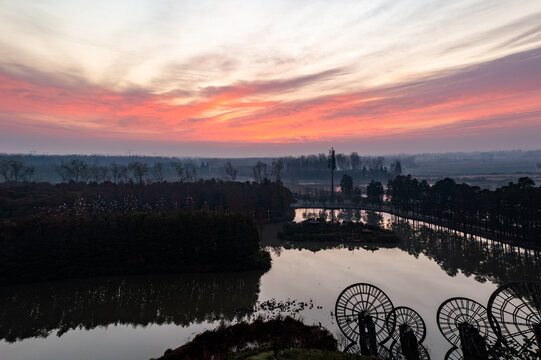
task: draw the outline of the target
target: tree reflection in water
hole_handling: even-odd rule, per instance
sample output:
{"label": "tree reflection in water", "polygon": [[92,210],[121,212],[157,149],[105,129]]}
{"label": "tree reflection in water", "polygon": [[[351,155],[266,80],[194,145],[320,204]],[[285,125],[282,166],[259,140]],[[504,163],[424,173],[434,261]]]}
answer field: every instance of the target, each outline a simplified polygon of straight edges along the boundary
{"label": "tree reflection in water", "polygon": [[455,276],[459,271],[468,277],[473,276],[478,282],[485,282],[489,280],[500,285],[510,282],[522,280],[534,281],[541,279],[541,264],[539,252],[505,244],[455,232],[444,228],[434,229],[427,226],[416,226],[404,221],[394,222],[392,226],[402,240],[400,245],[401,249],[416,257],[422,254],[435,261],[450,276]]}
{"label": "tree reflection in water", "polygon": [[[469,277],[473,276],[477,281],[483,283],[488,280],[500,285],[516,281],[525,280],[530,281],[541,280],[541,260],[539,252],[456,232],[445,228],[432,228],[423,223],[419,224],[395,219],[388,225],[400,236],[401,240],[397,247],[415,257],[422,254],[439,264],[442,269],[450,276],[455,276],[460,272]],[[299,243],[287,242],[282,245],[287,249],[306,249],[314,252],[334,248],[362,249],[376,251],[380,248],[395,247],[389,244],[336,243],[332,242],[305,242]],[[382,214],[367,211],[362,214],[364,222],[370,220],[382,225],[383,219]],[[345,220],[347,212],[341,211],[338,215]]]}
{"label": "tree reflection in water", "polygon": [[251,313],[259,294],[260,279],[263,271],[252,272],[208,274],[159,275],[121,278],[103,278],[69,281],[2,287],[0,293],[0,338],[8,342],[13,342],[32,337],[46,337],[53,331],[58,330],[57,335],[61,335],[69,330],[77,328],[91,329],[112,324],[146,325],[151,324],[172,324],[186,326],[194,322],[213,321],[218,319],[237,320]]}

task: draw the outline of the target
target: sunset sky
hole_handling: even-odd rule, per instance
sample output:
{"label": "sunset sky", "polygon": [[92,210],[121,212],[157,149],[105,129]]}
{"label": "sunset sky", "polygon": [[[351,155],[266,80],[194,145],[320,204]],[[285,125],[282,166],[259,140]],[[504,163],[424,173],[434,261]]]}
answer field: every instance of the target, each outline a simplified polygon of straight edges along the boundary
{"label": "sunset sky", "polygon": [[103,1],[0,0],[0,152],[135,154],[221,156],[289,155],[323,152],[332,145],[341,152],[357,151],[364,154],[379,154],[541,148],[541,1],[464,0],[316,1],[204,1],[111,0]]}

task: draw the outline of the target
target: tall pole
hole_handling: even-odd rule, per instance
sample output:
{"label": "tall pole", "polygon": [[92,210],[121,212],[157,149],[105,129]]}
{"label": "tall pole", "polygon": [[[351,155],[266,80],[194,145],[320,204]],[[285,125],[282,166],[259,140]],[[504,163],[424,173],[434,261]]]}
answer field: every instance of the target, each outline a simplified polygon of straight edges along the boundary
{"label": "tall pole", "polygon": [[328,166],[331,170],[331,203],[334,202],[334,171],[336,168],[336,166],[335,151],[333,147],[329,151]]}

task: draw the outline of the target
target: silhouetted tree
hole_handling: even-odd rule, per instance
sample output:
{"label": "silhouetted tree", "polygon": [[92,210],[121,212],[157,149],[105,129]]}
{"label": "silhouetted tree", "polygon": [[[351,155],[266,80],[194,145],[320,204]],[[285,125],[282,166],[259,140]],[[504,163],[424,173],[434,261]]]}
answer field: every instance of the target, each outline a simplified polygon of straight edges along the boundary
{"label": "silhouetted tree", "polygon": [[163,163],[159,162],[155,162],[151,168],[151,173],[153,178],[155,182],[163,182],[164,180],[164,168]]}
{"label": "silhouetted tree", "polygon": [[73,181],[78,182],[87,178],[88,176],[88,167],[87,163],[81,160],[77,159],[72,159],[67,162],[62,162],[56,169],[58,173],[64,181]]}
{"label": "silhouetted tree", "polygon": [[401,162],[398,160],[395,161],[395,162],[391,164],[391,168],[390,172],[393,177],[394,177],[398,176],[402,174],[402,169]]}
{"label": "silhouetted tree", "polygon": [[26,165],[23,160],[2,160],[0,163],[0,176],[2,176],[6,182],[12,181],[16,182],[23,181],[30,181],[35,171],[34,167],[30,165]]}
{"label": "silhouetted tree", "polygon": [[342,170],[346,170],[347,168],[348,162],[348,158],[343,154],[337,154],[336,157],[336,161],[339,169]]}
{"label": "silhouetted tree", "polygon": [[352,170],[356,170],[360,167],[361,161],[360,162],[360,157],[357,152],[352,152],[350,155],[350,162]]}
{"label": "silhouetted tree", "polygon": [[235,169],[232,165],[230,161],[227,161],[224,166],[225,171],[227,175],[231,178],[232,182],[236,180],[237,173],[237,169]]}
{"label": "silhouetted tree", "polygon": [[109,168],[105,166],[94,165],[88,167],[88,172],[89,178],[93,180],[94,182],[99,183],[104,181],[107,180],[108,175],[109,171]]}
{"label": "silhouetted tree", "polygon": [[183,182],[186,180],[185,175],[185,169],[182,163],[178,162],[173,162],[175,163],[171,163],[171,165],[175,170],[177,174],[178,178],[178,181],[182,183]]}
{"label": "silhouetted tree", "polygon": [[284,168],[283,160],[279,159],[277,160],[273,160],[271,164],[271,173],[275,180],[276,184],[281,184],[282,172]]}
{"label": "silhouetted tree", "polygon": [[145,177],[149,171],[148,166],[146,163],[136,162],[130,162],[128,165],[128,169],[131,173],[137,183],[141,183],[140,184],[144,182]]}
{"label": "silhouetted tree", "polygon": [[383,197],[384,191],[383,186],[380,182],[376,182],[372,180],[367,187],[367,200],[372,203],[381,203],[383,199]]}
{"label": "silhouetted tree", "polygon": [[268,177],[267,172],[267,164],[262,162],[263,161],[258,161],[254,167],[253,165],[252,171],[254,176],[254,180],[257,182],[263,182]]}
{"label": "silhouetted tree", "polygon": [[196,179],[197,171],[195,165],[192,163],[187,163],[184,168],[185,176],[186,181],[189,181],[194,182]]}
{"label": "silhouetted tree", "polygon": [[127,167],[123,165],[119,165],[115,163],[113,163],[109,165],[111,176],[114,183],[123,183],[128,181],[128,171]]}
{"label": "silhouetted tree", "polygon": [[541,187],[536,187],[533,180],[526,177],[520,178],[516,184],[511,182],[507,185],[492,191],[465,184],[457,184],[453,179],[447,178],[437,181],[433,186],[429,186],[425,181],[419,181],[409,176],[398,176],[394,179],[389,181],[387,192],[388,197],[393,207],[399,210],[416,213],[444,223],[473,231],[477,230],[490,233],[498,237],[528,241],[536,241],[541,223],[541,212],[538,205],[541,201]]}
{"label": "silhouetted tree", "polygon": [[340,184],[342,194],[343,193],[345,197],[346,198],[350,198],[353,192],[353,181],[352,177],[346,174],[345,173],[342,177]]}

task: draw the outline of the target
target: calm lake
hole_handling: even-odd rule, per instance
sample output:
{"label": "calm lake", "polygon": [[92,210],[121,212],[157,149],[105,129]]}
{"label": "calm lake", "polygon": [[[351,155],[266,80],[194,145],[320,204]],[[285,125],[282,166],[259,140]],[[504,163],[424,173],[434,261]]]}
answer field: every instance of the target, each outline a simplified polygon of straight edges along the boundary
{"label": "calm lake", "polygon": [[[222,321],[230,322],[253,317],[255,312],[266,317],[280,313],[302,318],[307,324],[320,324],[330,330],[342,342],[342,337],[333,316],[336,299],[344,288],[354,283],[365,282],[377,286],[387,294],[395,306],[407,306],[416,310],[423,318],[427,327],[427,336],[424,344],[433,359],[442,359],[450,346],[439,332],[436,320],[437,307],[448,298],[459,296],[467,297],[486,305],[491,294],[499,285],[512,281],[541,279],[541,261],[538,254],[476,238],[466,238],[462,235],[426,228],[420,229],[404,225],[400,231],[402,242],[396,246],[371,246],[305,243],[301,244],[281,244],[274,236],[280,225],[266,225],[263,241],[272,254],[273,264],[269,272],[137,276],[65,281],[13,286],[0,288],[0,360],[127,359],[148,359],[161,356],[166,349],[179,347],[202,330],[215,328]],[[345,213],[335,212],[337,218],[378,222],[390,227],[391,216],[351,212]],[[297,209],[296,219],[301,220],[315,210]],[[269,305],[268,300],[275,301],[275,306]]]}

